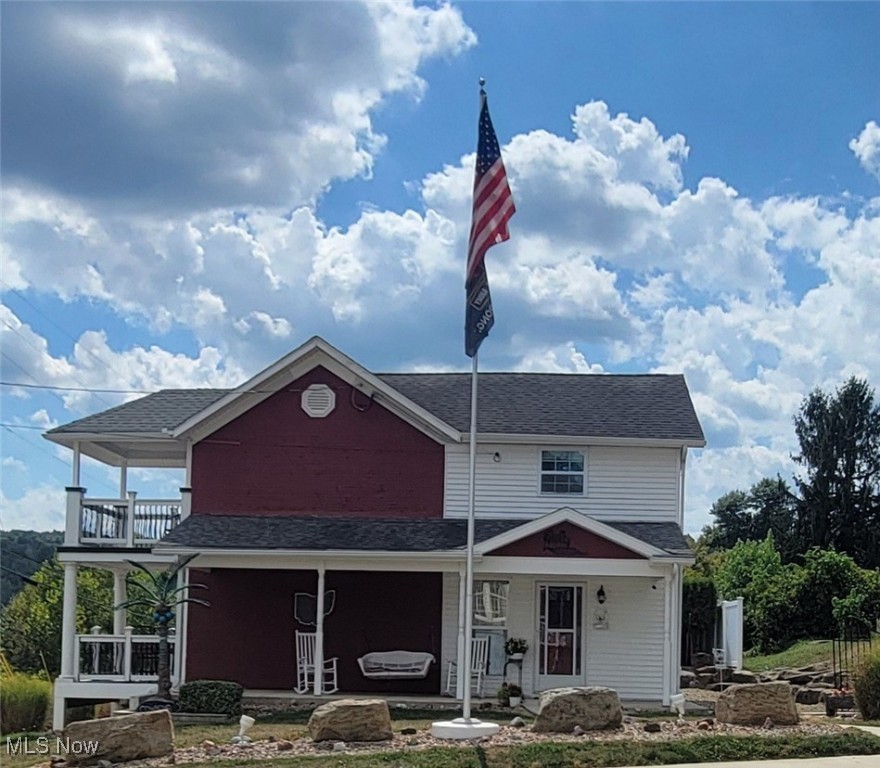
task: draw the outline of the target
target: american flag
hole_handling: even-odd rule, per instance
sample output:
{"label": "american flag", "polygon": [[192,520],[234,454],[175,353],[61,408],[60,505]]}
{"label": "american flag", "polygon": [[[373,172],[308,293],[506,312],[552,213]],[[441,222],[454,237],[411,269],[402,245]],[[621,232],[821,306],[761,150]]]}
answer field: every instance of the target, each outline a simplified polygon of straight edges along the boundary
{"label": "american flag", "polygon": [[509,239],[507,222],[516,211],[502,159],[499,145],[490,117],[485,92],[481,91],[481,107],[473,200],[472,226],[469,240],[466,287],[467,304],[466,311],[465,347],[467,356],[473,357],[494,323],[494,318],[484,260],[485,254],[491,246]]}

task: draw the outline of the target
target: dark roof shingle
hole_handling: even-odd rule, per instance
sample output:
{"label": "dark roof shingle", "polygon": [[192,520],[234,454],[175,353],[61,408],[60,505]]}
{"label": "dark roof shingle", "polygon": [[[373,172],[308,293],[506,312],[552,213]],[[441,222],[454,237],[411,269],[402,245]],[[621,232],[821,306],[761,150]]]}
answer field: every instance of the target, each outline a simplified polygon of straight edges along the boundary
{"label": "dark roof shingle", "polygon": [[[610,438],[626,438],[702,442],[704,437],[682,375],[630,375],[483,373],[480,377],[478,429],[482,433]],[[48,434],[84,432],[101,433],[154,434],[173,429],[210,406],[230,391],[217,389],[173,390],[161,391],[53,429]],[[468,432],[470,413],[470,374],[378,374],[379,378],[407,398],[461,432]]]}

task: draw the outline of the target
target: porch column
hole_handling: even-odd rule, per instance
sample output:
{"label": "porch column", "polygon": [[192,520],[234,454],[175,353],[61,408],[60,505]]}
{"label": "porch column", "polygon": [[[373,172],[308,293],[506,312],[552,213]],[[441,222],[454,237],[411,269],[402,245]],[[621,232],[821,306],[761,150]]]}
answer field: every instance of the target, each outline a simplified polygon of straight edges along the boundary
{"label": "porch column", "polygon": [[79,486],[81,481],[81,456],[80,441],[74,441],[73,446],[72,468],[71,483],[72,486]]}
{"label": "porch column", "polygon": [[315,670],[313,691],[315,696],[322,696],[324,657],[324,632],[323,628],[324,618],[325,568],[324,564],[319,564],[317,571],[316,621],[316,629],[314,663]]}
{"label": "porch column", "polygon": [[119,481],[119,499],[126,499],[127,489],[127,471],[128,467],[127,460],[123,460],[120,466]]}
{"label": "porch column", "polygon": [[78,566],[74,563],[64,563],[64,576],[62,626],[61,668],[60,677],[65,679],[74,680],[76,673],[76,619],[77,593],[77,582]]}
{"label": "porch column", "polygon": [[465,634],[466,612],[467,608],[466,603],[467,599],[466,592],[466,572],[463,566],[459,571],[459,610],[457,640],[456,667],[458,673],[456,677],[456,698],[460,700],[464,698],[465,682],[469,683],[470,677],[469,671],[465,673],[463,669],[465,650]]}
{"label": "porch column", "polygon": [[114,570],[113,575],[114,579],[113,586],[113,635],[123,635],[126,624],[126,609],[118,607],[127,600],[126,570]]}
{"label": "porch column", "polygon": [[81,527],[82,507],[83,499],[86,489],[78,486],[66,487],[65,531],[64,540],[65,546],[78,546],[81,533]]}
{"label": "porch column", "polygon": [[664,706],[668,706],[670,702],[671,674],[672,658],[672,610],[671,587],[671,574],[667,573],[664,577],[664,629],[663,652],[663,679],[662,702]]}

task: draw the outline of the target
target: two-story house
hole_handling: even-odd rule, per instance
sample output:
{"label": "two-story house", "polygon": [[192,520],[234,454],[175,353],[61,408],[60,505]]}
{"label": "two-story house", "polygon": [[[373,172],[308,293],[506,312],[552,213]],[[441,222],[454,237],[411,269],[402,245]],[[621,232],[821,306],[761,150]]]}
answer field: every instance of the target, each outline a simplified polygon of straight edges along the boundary
{"label": "two-story house", "polygon": [[[185,578],[208,586],[211,607],[189,606],[177,618],[174,639],[174,680],[234,679],[255,695],[298,687],[296,632],[314,632],[316,665],[335,658],[339,693],[447,693],[450,663],[462,658],[464,644],[470,378],[468,374],[373,374],[318,337],[312,339],[235,390],[165,390],[49,431],[46,437],[73,450],[73,481],[68,493],[66,540],[58,555],[65,565],[63,667],[56,685],[55,726],[63,719],[65,701],[130,698],[155,692],[154,637],[131,634],[124,611],[116,609],[113,628],[76,635],[76,570],[80,565],[113,569],[117,606],[124,598],[128,559],[161,568],[181,555],[198,553]],[[504,678],[521,681],[527,695],[559,685],[593,684],[613,686],[623,698],[667,702],[678,686],[682,568],[694,560],[681,531],[687,449],[704,445],[703,434],[681,375],[480,374],[476,485],[474,636],[488,638],[482,693],[490,696]],[[126,487],[129,467],[185,467],[186,485],[175,501],[143,500]],[[82,455],[119,468],[120,490],[117,499],[91,499],[78,480]],[[357,660],[381,651],[409,651],[427,660],[420,674],[373,674]],[[525,638],[531,646],[521,662],[509,666],[503,643],[509,637]],[[323,694],[328,683],[320,674],[309,684],[311,694]],[[450,693],[462,696],[462,681]]]}

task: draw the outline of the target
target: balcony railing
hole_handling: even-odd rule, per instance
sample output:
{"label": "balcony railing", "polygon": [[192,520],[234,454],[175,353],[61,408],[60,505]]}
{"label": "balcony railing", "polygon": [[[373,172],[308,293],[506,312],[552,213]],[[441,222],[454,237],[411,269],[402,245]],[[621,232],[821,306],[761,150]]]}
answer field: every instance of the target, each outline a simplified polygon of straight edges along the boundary
{"label": "balcony railing", "polygon": [[[119,681],[124,682],[149,681],[158,680],[158,637],[154,635],[133,635],[128,627],[123,635],[99,634],[81,634],[76,636],[78,661],[76,676],[77,681]],[[168,638],[169,646],[169,660],[172,680],[176,680],[176,639],[172,633]]]}
{"label": "balcony railing", "polygon": [[138,499],[135,492],[129,492],[128,497],[123,499],[101,498],[85,498],[83,488],[68,488],[68,532],[65,543],[98,546],[137,547],[148,547],[167,535],[189,512],[189,489],[183,489],[182,498],[173,500]]}

